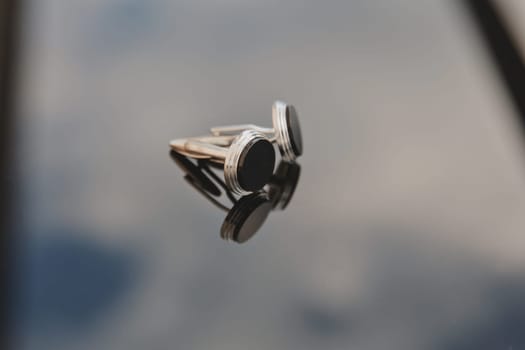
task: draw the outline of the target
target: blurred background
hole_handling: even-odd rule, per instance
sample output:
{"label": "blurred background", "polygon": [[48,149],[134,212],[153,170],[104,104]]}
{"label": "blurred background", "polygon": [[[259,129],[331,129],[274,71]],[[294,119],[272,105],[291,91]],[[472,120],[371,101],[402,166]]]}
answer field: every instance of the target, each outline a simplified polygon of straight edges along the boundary
{"label": "blurred background", "polygon": [[[525,349],[525,146],[517,106],[493,60],[470,7],[459,1],[319,1],[95,0],[89,1],[25,0],[19,8],[16,65],[16,97],[8,134],[13,156],[4,175],[11,197],[9,205],[13,285],[11,347],[17,349],[429,349]],[[189,187],[168,155],[169,139],[206,133],[210,126],[240,123],[271,125],[271,103],[278,98],[297,106],[305,145],[300,183],[287,211],[273,213],[255,237],[243,246],[223,241],[218,234],[224,215]],[[525,43],[525,4],[518,0],[497,1],[518,48]]]}

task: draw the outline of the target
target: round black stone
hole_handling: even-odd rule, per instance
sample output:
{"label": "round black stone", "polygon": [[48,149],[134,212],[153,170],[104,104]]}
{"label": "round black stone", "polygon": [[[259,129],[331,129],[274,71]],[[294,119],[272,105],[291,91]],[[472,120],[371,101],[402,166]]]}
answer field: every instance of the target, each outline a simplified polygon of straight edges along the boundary
{"label": "round black stone", "polygon": [[292,144],[292,148],[297,157],[303,153],[302,136],[298,116],[296,111],[293,106],[289,105],[286,109],[286,118],[289,136]]}
{"label": "round black stone", "polygon": [[269,180],[273,172],[275,161],[275,152],[272,144],[266,140],[260,140],[244,150],[240,158],[237,173],[239,183],[244,190],[251,192],[261,189]]}
{"label": "round black stone", "polygon": [[233,230],[232,239],[238,243],[243,243],[250,239],[261,227],[272,209],[272,205],[265,193],[255,193],[250,195],[242,197],[229,212],[221,229],[222,232],[227,227]]}

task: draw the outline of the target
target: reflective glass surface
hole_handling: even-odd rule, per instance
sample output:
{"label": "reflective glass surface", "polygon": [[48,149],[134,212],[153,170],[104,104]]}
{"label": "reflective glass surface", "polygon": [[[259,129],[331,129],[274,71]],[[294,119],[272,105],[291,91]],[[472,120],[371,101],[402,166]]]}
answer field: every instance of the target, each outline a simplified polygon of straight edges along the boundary
{"label": "reflective glass surface", "polygon": [[[21,182],[17,193],[18,291],[16,349],[403,349],[519,349],[525,347],[525,235],[525,171],[522,140],[514,122],[512,108],[478,36],[463,7],[458,2],[402,0],[396,1],[178,1],[98,0],[92,1],[34,0],[26,3],[17,128],[17,158]],[[273,178],[275,185],[247,198],[229,198],[220,184],[195,160],[172,162],[168,142],[173,138],[207,134],[212,126],[250,123],[271,128],[271,105],[277,98],[294,104],[301,124],[303,152],[299,169],[277,163]],[[221,192],[220,210],[195,188],[214,198]],[[220,238],[225,237],[246,242],[240,245]],[[197,168],[206,175],[187,176]]]}

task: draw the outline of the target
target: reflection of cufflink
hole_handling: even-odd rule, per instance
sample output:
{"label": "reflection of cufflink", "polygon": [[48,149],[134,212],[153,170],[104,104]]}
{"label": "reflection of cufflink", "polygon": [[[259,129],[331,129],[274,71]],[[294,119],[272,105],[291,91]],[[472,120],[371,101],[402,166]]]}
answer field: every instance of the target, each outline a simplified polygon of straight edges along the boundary
{"label": "reflection of cufflink", "polygon": [[210,136],[198,137],[174,140],[170,142],[170,146],[176,151],[183,155],[198,159],[207,159],[216,163],[223,164],[225,182],[228,188],[234,193],[243,194],[260,190],[269,180],[273,172],[275,161],[275,151],[269,139],[262,133],[255,130],[244,130],[239,135],[233,136]]}
{"label": "reflection of cufflink", "polygon": [[[220,209],[228,213],[220,229],[222,239],[239,243],[243,243],[250,239],[259,229],[265,221],[272,208],[272,201],[268,198],[268,194],[262,190],[242,197],[238,199],[231,194],[227,187],[209,167],[209,161],[201,160],[196,164],[185,156],[173,150],[170,153],[173,160],[183,171],[185,180],[194,188]],[[231,208],[216,199],[221,195],[221,191],[212,180],[212,179],[223,189],[233,205]]]}
{"label": "reflection of cufflink", "polygon": [[275,210],[283,210],[287,207],[293,196],[299,180],[301,169],[300,165],[294,162],[289,162],[281,161],[278,166],[267,186],[267,191],[270,199]]}
{"label": "reflection of cufflink", "polygon": [[216,136],[223,136],[234,135],[245,130],[254,130],[264,134],[277,143],[283,159],[291,162],[301,155],[303,151],[301,130],[297,113],[294,106],[280,101],[275,101],[272,107],[272,118],[273,128],[265,128],[254,125],[239,125],[216,127],[211,128],[212,134]]}
{"label": "reflection of cufflink", "polygon": [[238,243],[243,243],[250,239],[259,229],[262,226],[272,209],[272,203],[265,192],[259,192],[244,196],[237,201],[228,213],[221,227],[221,237],[225,240],[234,241]]}
{"label": "reflection of cufflink", "polygon": [[301,166],[298,163],[281,161],[267,186],[267,191],[262,191],[245,196],[239,199],[229,211],[221,227],[221,237],[226,240],[231,240],[239,243],[243,243],[252,237],[264,223],[271,210],[284,210],[291,201],[299,180]]}

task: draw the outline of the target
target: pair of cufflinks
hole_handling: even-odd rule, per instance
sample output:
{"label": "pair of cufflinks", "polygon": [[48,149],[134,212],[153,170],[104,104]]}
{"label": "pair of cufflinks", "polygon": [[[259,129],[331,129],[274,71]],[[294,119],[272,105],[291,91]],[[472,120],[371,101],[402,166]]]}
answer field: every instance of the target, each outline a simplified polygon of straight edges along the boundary
{"label": "pair of cufflinks", "polygon": [[177,139],[170,142],[170,146],[175,152],[188,158],[205,161],[222,166],[226,186],[233,193],[243,195],[259,191],[269,182],[273,174],[276,158],[274,144],[278,146],[283,162],[294,162],[303,152],[301,131],[298,116],[294,106],[277,100],[272,107],[272,129],[249,124],[217,127],[210,128],[210,135]]}

